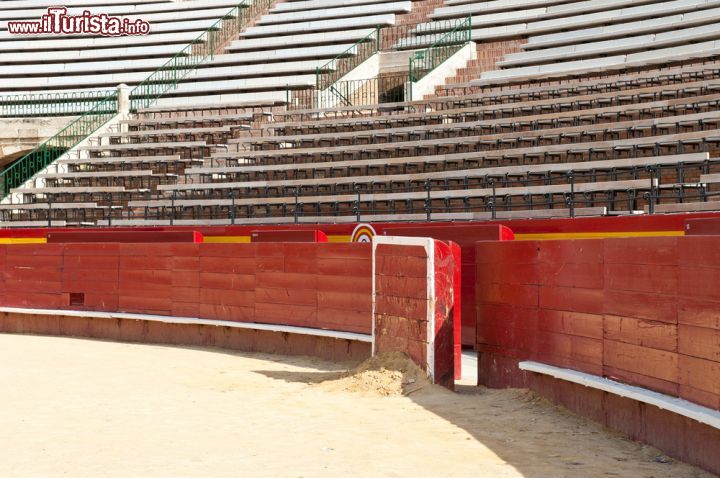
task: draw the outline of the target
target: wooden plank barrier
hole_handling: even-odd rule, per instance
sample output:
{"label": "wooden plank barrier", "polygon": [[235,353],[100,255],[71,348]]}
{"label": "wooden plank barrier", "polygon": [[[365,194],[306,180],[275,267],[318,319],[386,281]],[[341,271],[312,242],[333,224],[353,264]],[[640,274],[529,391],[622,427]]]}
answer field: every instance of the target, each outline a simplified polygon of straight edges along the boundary
{"label": "wooden plank barrier", "polygon": [[455,300],[461,300],[461,305],[457,308],[455,318],[460,324],[462,332],[462,345],[473,347],[475,343],[476,327],[475,280],[476,269],[475,260],[475,243],[479,241],[492,240],[514,240],[513,232],[507,227],[497,224],[487,225],[479,224],[469,225],[456,223],[443,225],[427,224],[421,226],[405,225],[389,226],[384,228],[383,235],[394,236],[429,237],[446,242],[451,241],[459,245],[461,252],[461,268],[460,281],[455,283],[460,287],[460,296]]}
{"label": "wooden plank barrier", "polygon": [[432,382],[454,390],[456,352],[460,349],[456,346],[457,334],[454,327],[455,292],[453,282],[457,270],[452,248],[447,244],[430,238],[391,236],[374,236],[373,241],[373,354],[392,351],[404,352],[425,371]]}
{"label": "wooden plank barrier", "polygon": [[[478,242],[476,248],[477,339],[479,383],[493,387],[530,387],[582,414],[627,433],[630,437],[648,442],[681,459],[718,473],[720,469],[720,430],[644,403],[596,391],[519,369],[518,362],[530,361],[601,377],[685,400],[715,411],[720,410],[720,286],[720,236],[695,235],[682,237],[652,237],[554,241]],[[698,442],[699,431],[708,441]]]}
{"label": "wooden plank barrier", "polygon": [[0,265],[3,271],[0,281],[0,306],[34,308],[121,312],[218,320],[280,324],[369,334],[371,330],[372,286],[371,245],[356,243],[265,243],[249,244],[227,243],[90,243],[0,245]]}

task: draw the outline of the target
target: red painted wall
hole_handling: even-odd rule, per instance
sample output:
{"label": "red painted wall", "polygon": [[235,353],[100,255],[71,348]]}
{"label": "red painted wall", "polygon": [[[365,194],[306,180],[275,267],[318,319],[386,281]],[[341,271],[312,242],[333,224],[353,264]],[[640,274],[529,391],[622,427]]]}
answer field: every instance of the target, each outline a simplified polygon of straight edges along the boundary
{"label": "red painted wall", "polygon": [[[459,273],[451,245],[439,241],[429,241],[429,245],[375,243],[374,262],[374,353],[397,351],[404,352],[418,365],[432,376],[435,383],[454,389],[455,372],[456,352],[460,352],[460,348],[456,346],[458,335],[454,325],[455,298],[454,279]],[[429,331],[431,322],[435,326]]]}
{"label": "red painted wall", "polygon": [[480,382],[490,386],[526,386],[529,378],[516,367],[519,360],[533,360],[603,376],[682,398],[715,409],[720,409],[720,235],[561,241],[481,242],[476,246],[478,320],[477,337]]}
{"label": "red painted wall", "polygon": [[[371,332],[372,292],[372,270],[370,244],[294,243],[225,244],[70,244],[0,245],[0,265],[3,271],[0,283],[0,305],[19,307],[110,311],[196,317],[211,319],[294,325],[366,333]],[[69,305],[78,293],[84,294],[84,305]]]}
{"label": "red painted wall", "polygon": [[378,244],[375,254],[375,304],[374,317],[375,325],[374,336],[376,353],[398,351],[406,353],[413,361],[424,369],[427,362],[428,280],[428,256],[423,246],[414,245],[400,245]]}
{"label": "red painted wall", "polygon": [[431,237],[438,240],[455,242],[461,247],[461,277],[459,282],[461,286],[461,305],[460,312],[462,345],[475,346],[476,327],[475,280],[476,269],[475,264],[475,243],[479,241],[494,240],[513,240],[512,232],[500,225],[466,224],[438,225],[430,224],[422,226],[410,224],[387,227],[383,230],[383,235],[394,236]]}

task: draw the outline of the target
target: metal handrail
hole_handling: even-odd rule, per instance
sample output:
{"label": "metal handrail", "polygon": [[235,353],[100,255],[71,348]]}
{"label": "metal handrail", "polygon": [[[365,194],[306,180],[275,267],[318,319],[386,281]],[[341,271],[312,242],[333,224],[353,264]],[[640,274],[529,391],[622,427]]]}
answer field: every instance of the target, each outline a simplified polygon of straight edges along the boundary
{"label": "metal handrail", "polygon": [[342,101],[345,106],[352,106],[352,103],[350,99],[345,95],[344,95],[336,88],[335,84],[334,84],[330,86],[329,91]]}
{"label": "metal handrail", "polygon": [[327,88],[379,50],[380,27],[376,27],[376,29],[321,66],[316,67],[316,90],[323,90]]}
{"label": "metal handrail", "polygon": [[381,30],[381,44],[380,48],[384,50],[404,50],[424,48],[435,43],[447,33],[458,27],[461,23],[465,21],[465,18],[453,19],[395,26],[390,27],[386,27]]}
{"label": "metal handrail", "polygon": [[42,94],[21,94],[0,96],[0,117],[7,118],[43,117],[54,116],[70,116],[82,114],[90,110],[100,101],[114,93],[115,90],[88,90],[88,91]]}
{"label": "metal handrail", "polygon": [[[465,19],[422,23],[410,25],[378,26],[371,32],[321,66],[316,67],[316,90],[325,90],[361,63],[377,52],[387,50],[399,50],[416,48],[427,44],[428,38],[432,38],[431,46],[442,44],[452,34],[469,22],[470,16]],[[435,39],[435,35],[440,35],[439,39]]]}
{"label": "metal handrail", "polygon": [[468,43],[471,39],[472,30],[471,25],[471,17],[469,16],[458,25],[424,50],[415,53],[409,60],[409,76],[411,82],[416,82],[425,76]]}
{"label": "metal handrail", "polygon": [[242,0],[222,17],[197,37],[189,42],[183,49],[161,66],[134,88],[130,91],[131,105],[132,111],[152,106],[159,98],[170,90],[178,87],[180,81],[202,64],[211,59],[224,48],[228,40],[239,34],[245,26],[257,16],[261,11],[265,11],[276,0]]}
{"label": "metal handrail", "polygon": [[401,102],[406,100],[405,86],[408,81],[407,73],[400,73],[371,78],[350,80],[340,80],[333,83],[327,88],[323,90],[317,90],[313,88],[290,90],[286,90],[287,110],[301,110],[319,108],[332,108],[339,105],[348,106],[357,106],[393,102]]}
{"label": "metal handrail", "polygon": [[0,187],[2,187],[2,197],[8,195],[11,189],[20,186],[71,148],[78,144],[116,115],[118,110],[118,95],[116,91],[96,103],[94,107],[84,113],[50,138],[46,140],[0,173]]}

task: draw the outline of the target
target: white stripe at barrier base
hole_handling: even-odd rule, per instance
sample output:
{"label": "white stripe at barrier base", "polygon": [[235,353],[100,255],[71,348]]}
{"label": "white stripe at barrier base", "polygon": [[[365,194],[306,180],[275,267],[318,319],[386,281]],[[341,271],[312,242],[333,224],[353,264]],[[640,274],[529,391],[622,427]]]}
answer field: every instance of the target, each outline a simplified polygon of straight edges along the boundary
{"label": "white stripe at barrier base", "polygon": [[33,315],[56,315],[74,317],[109,319],[142,320],[172,324],[182,324],[216,326],[245,329],[298,334],[356,341],[370,343],[372,339],[372,335],[349,332],[296,326],[260,323],[225,321],[227,320],[204,319],[193,317],[179,317],[145,314],[110,312],[55,309],[39,309],[4,307],[0,307],[0,313],[9,313]]}
{"label": "white stripe at barrier base", "polygon": [[524,361],[517,364],[521,370],[528,371],[551,376],[555,378],[582,385],[655,406],[662,409],[678,414],[720,430],[720,412],[679,398],[635,386],[625,384],[609,379],[586,373],[532,361]]}

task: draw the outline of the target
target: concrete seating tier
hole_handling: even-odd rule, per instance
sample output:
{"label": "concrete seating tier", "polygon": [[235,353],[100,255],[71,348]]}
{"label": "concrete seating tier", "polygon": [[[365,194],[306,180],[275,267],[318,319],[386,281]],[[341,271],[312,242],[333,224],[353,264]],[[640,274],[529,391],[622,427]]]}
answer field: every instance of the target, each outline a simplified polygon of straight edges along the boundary
{"label": "concrete seating tier", "polygon": [[[236,91],[266,89],[272,88],[285,90],[289,87],[307,87],[315,84],[315,69],[323,64],[322,60],[312,62],[290,62],[266,64],[240,68],[230,67],[210,67],[197,69],[180,84],[176,90],[172,90],[167,94],[173,96],[222,91]],[[64,88],[81,91],[86,91],[112,88],[124,80],[136,83],[143,81],[152,71],[131,73],[90,74],[82,76],[64,76],[25,78],[24,84],[18,84],[16,78],[0,78],[0,91],[11,94],[30,91],[35,88],[39,94],[50,90],[62,92]],[[248,71],[242,77],[234,76],[236,71]]]}
{"label": "concrete seating tier", "polygon": [[583,58],[599,56],[605,54],[611,54],[619,50],[626,52],[639,51],[679,45],[686,43],[716,38],[720,35],[717,24],[712,24],[675,30],[671,32],[624,37],[620,39],[608,40],[549,48],[507,55],[497,65],[504,68],[519,65],[529,65],[574,58]]}
{"label": "concrete seating tier", "polygon": [[[428,17],[436,21],[472,16],[472,39],[479,44],[479,50],[482,54],[484,42],[488,44],[489,67],[478,62],[458,77],[465,78],[479,76],[475,86],[487,86],[512,83],[526,83],[536,79],[541,81],[570,79],[579,76],[606,75],[608,71],[648,70],[652,66],[714,58],[720,54],[720,0],[611,0],[600,2],[589,0],[569,2],[536,2],[532,1],[472,3],[459,0],[437,9]],[[497,43],[509,41],[526,43],[513,48],[504,57],[494,58]]]}
{"label": "concrete seating tier", "polygon": [[336,8],[347,7],[365,6],[379,3],[383,3],[383,0],[302,0],[296,1],[278,3],[271,9],[271,13],[276,14],[290,12],[305,11]]}
{"label": "concrete seating tier", "polygon": [[[288,90],[312,88],[316,82],[316,71],[379,26],[394,25],[396,15],[410,13],[413,3],[408,0],[385,2],[365,0],[343,0],[319,8],[314,2],[289,2],[290,7],[273,8],[269,13],[258,18],[227,46],[226,54],[220,54],[187,75],[181,75],[180,84],[161,98],[156,105],[166,108],[191,108],[241,102],[263,104],[287,101]],[[14,36],[3,30],[12,19],[37,19],[49,4],[38,2],[35,8],[0,10],[0,95],[36,93],[77,93],[103,90],[124,83],[132,87],[144,81],[147,77],[237,4],[237,0],[143,1],[103,4],[103,13],[129,18],[141,18],[152,22],[150,35],[124,37],[120,48],[116,39],[89,35],[61,36]],[[80,3],[69,5],[70,13],[82,11],[86,6]]]}
{"label": "concrete seating tier", "polygon": [[109,48],[99,48],[80,50],[73,50],[55,51],[50,58],[46,51],[33,51],[6,53],[0,51],[0,61],[3,65],[24,64],[28,66],[42,63],[49,65],[55,62],[81,62],[98,61],[122,58],[126,60],[160,58],[166,60],[176,54],[185,46],[181,43],[172,43],[163,45],[143,46],[132,47],[132,46]]}
{"label": "concrete seating tier", "polygon": [[525,77],[515,77],[500,81],[485,79],[472,80],[468,82],[445,85],[437,90],[440,96],[450,96],[457,95],[465,97],[474,93],[491,93],[508,90],[516,94],[527,89],[534,91],[539,87],[553,91],[558,96],[584,88],[595,89],[599,87],[617,90],[645,85],[658,85],[703,79],[717,78],[720,70],[720,58],[691,58],[686,61],[670,62],[666,64],[654,64],[626,70],[588,71],[582,72],[578,71],[566,76],[545,78],[532,75]]}
{"label": "concrete seating tier", "polygon": [[[429,182],[436,185],[454,181],[470,187],[490,188],[494,184],[499,187],[535,184],[545,185],[567,183],[567,173],[572,172],[578,182],[593,182],[607,180],[630,179],[641,176],[648,166],[657,167],[658,177],[662,178],[663,173],[680,168],[684,175],[692,170],[697,170],[716,162],[717,158],[710,158],[708,153],[692,153],[679,155],[656,156],[585,162],[506,166],[468,169],[453,169],[458,163],[447,162],[441,166],[439,160],[434,171],[430,162],[420,163],[392,161],[384,165],[372,160],[359,161],[364,164],[334,164],[328,165],[314,164],[307,167],[303,179],[288,178],[290,173],[302,178],[301,167],[294,170],[278,169],[260,172],[266,177],[283,178],[250,181],[234,180],[241,176],[252,175],[251,167],[193,168],[186,170],[186,175],[196,174],[211,178],[201,183],[161,186],[162,191],[199,191],[217,188],[231,189],[242,194],[262,188],[266,197],[287,195],[292,196],[298,188],[303,194],[319,194],[330,191],[336,194],[341,192],[350,193],[382,190],[386,184],[389,192],[401,187],[425,190]],[[223,176],[227,179],[221,183],[217,178]],[[426,172],[406,172],[416,170]],[[393,171],[407,171],[402,173]]]}
{"label": "concrete seating tier", "polygon": [[[294,112],[284,115],[276,113],[274,122],[265,124],[263,128],[272,130],[275,135],[284,135],[365,130],[381,128],[411,126],[420,124],[459,123],[471,121],[510,119],[518,116],[552,114],[557,115],[536,118],[531,121],[561,119],[563,112],[571,112],[565,117],[574,118],[574,111],[611,107],[615,109],[597,111],[599,113],[624,112],[624,105],[635,105],[628,112],[642,108],[660,108],[692,103],[697,100],[698,105],[704,101],[714,101],[714,95],[720,91],[720,80],[703,81],[646,87],[590,94],[584,89],[576,92],[582,94],[554,97],[550,95],[543,99],[525,99],[537,93],[549,91],[523,91],[518,99],[508,90],[500,98],[474,94],[463,101],[451,97],[447,103],[442,103],[441,98],[413,104],[420,112],[395,111],[391,114],[383,114],[384,109],[373,115],[349,115],[334,117],[315,116]],[[504,125],[513,122],[504,120]],[[438,107],[444,104],[448,109]]]}
{"label": "concrete seating tier", "polygon": [[279,35],[268,38],[244,38],[231,43],[227,49],[228,52],[242,51],[263,51],[275,49],[292,48],[298,45],[304,45],[311,46],[347,43],[353,44],[373,32],[374,28],[366,29],[316,33],[285,35]]}
{"label": "concrete seating tier", "polygon": [[[495,0],[478,2],[471,0],[444,0],[444,6],[436,9],[429,18],[440,18],[453,17],[456,15],[465,13],[466,9],[471,8],[478,13],[491,13],[524,9],[530,8],[543,7],[568,3],[574,3],[578,0]],[[473,4],[469,8],[468,4]]]}
{"label": "concrete seating tier", "polygon": [[664,32],[671,33],[671,29],[711,24],[717,21],[720,16],[720,8],[711,8],[702,10],[650,19],[582,29],[566,32],[532,36],[522,48],[528,50],[558,46],[569,44],[618,38],[629,35],[648,34]]}
{"label": "concrete seating tier", "polygon": [[548,33],[601,26],[688,13],[720,6],[715,0],[612,0],[601,2],[587,0],[543,7],[528,5],[523,8],[508,11],[484,13],[482,7],[471,4],[454,7],[451,11],[439,9],[429,17],[435,19],[461,18],[472,14],[473,29],[472,38],[476,41],[492,41],[506,38],[539,35]]}
{"label": "concrete seating tier", "polygon": [[[56,5],[56,2],[41,0],[6,0],[0,4],[0,11],[9,10],[24,10],[30,8],[37,8],[41,7],[45,8]],[[140,3],[136,0],[66,0],[62,3],[68,7],[88,7],[92,8],[116,5],[130,4],[134,5]],[[143,4],[160,3],[166,3],[167,0],[145,0]]]}
{"label": "concrete seating tier", "polygon": [[[606,170],[602,164],[571,163],[567,166],[544,167],[525,166],[510,170],[484,168],[446,172],[420,173],[401,175],[337,178],[333,177],[258,183],[202,183],[163,187],[173,198],[130,202],[132,208],[144,208],[143,217],[167,217],[170,213],[174,218],[229,217],[243,218],[282,216],[293,210],[302,216],[333,217],[353,212],[399,214],[430,209],[435,212],[484,211],[491,207],[499,207],[500,200],[507,211],[558,207],[558,203],[570,199],[580,207],[601,202],[594,194],[602,194],[608,209],[616,212],[636,210],[638,201],[645,199],[655,189],[655,200],[677,200],[674,189],[664,196],[654,180],[668,181],[665,186],[699,187],[698,183],[686,181],[691,175],[696,176],[712,165],[717,171],[717,161],[697,157],[643,158],[634,165],[632,160],[610,160]],[[634,182],[638,179],[621,179],[646,176],[657,175],[651,182]],[[568,186],[569,171],[576,182]],[[376,164],[376,169],[381,171],[384,166]],[[339,169],[346,165],[336,164]]]}
{"label": "concrete seating tier", "polygon": [[322,9],[302,10],[298,10],[287,12],[282,12],[276,9],[258,22],[258,25],[266,25],[289,24],[330,19],[357,17],[362,17],[368,15],[376,15],[384,13],[406,13],[411,11],[412,7],[412,2],[408,0],[403,1],[385,2],[378,2],[374,4],[364,5],[346,5],[334,7],[328,6]]}
{"label": "concrete seating tier", "polygon": [[[682,133],[650,136],[643,131],[635,137],[581,142],[568,142],[540,145],[535,139],[529,135],[527,142],[511,141],[507,146],[497,149],[497,140],[486,141],[483,136],[462,136],[454,138],[398,142],[386,145],[381,143],[357,146],[284,150],[233,152],[220,152],[212,154],[215,160],[236,160],[244,164],[261,165],[310,163],[318,161],[335,161],[405,157],[463,154],[479,158],[489,158],[484,162],[503,161],[515,162],[526,161],[534,157],[541,162],[549,160],[553,157],[571,157],[591,159],[595,157],[607,158],[633,156],[644,151],[655,154],[660,150],[669,148],[681,152],[687,147],[697,146],[707,148],[717,140],[718,131],[713,129]],[[547,136],[549,141],[557,140],[558,135]],[[693,128],[692,121],[688,127]]]}
{"label": "concrete seating tier", "polygon": [[[193,0],[185,2],[173,2],[166,0],[161,1],[153,0],[123,0],[111,2],[105,1],[100,2],[92,1],[63,1],[63,6],[67,7],[69,14],[77,15],[82,13],[84,9],[102,8],[102,12],[115,16],[134,14],[143,14],[175,12],[183,13],[216,8],[223,8],[227,11],[238,3],[234,0]],[[0,8],[0,19],[36,19],[46,12],[48,7],[57,6],[57,2],[44,0],[28,1],[20,8],[21,2],[1,2],[4,8]],[[15,6],[11,9],[6,7]]]}
{"label": "concrete seating tier", "polygon": [[242,38],[264,37],[292,33],[319,32],[334,31],[344,29],[353,29],[373,27],[380,25],[393,25],[395,21],[395,14],[382,14],[380,15],[368,15],[360,17],[353,17],[345,19],[337,19],[310,21],[286,24],[282,24],[262,25],[249,28],[242,32]]}
{"label": "concrete seating tier", "polygon": [[204,158],[234,135],[241,134],[259,121],[265,120],[268,116],[257,110],[257,106],[229,105],[221,111],[203,115],[188,111],[180,112],[158,108],[144,109],[137,117],[119,122],[120,130],[101,134],[88,145],[78,149],[79,154],[59,160],[22,187],[14,189],[0,208],[0,218],[5,221],[64,221],[69,224],[93,224],[115,211],[126,209],[129,200],[148,196],[161,185],[174,184],[189,166],[203,166]]}
{"label": "concrete seating tier", "polygon": [[[442,145],[445,138],[461,135],[464,143],[478,139],[484,147],[498,149],[513,147],[520,144],[535,145],[550,144],[555,141],[579,142],[615,139],[622,137],[635,137],[646,133],[653,136],[661,133],[676,132],[712,127],[720,124],[720,111],[714,108],[704,113],[688,114],[647,119],[616,121],[617,116],[630,117],[637,111],[628,112],[619,107],[612,111],[595,110],[595,113],[579,117],[566,116],[559,118],[552,118],[556,115],[540,115],[532,119],[510,120],[504,123],[489,121],[398,128],[386,130],[374,130],[365,134],[358,132],[337,133],[329,136],[325,134],[272,138],[259,138],[249,137],[229,140],[231,144],[238,144],[248,149],[236,149],[237,155],[246,159],[254,156],[255,151],[283,151],[293,144],[300,155],[309,148],[323,151],[323,156],[332,154],[330,148],[345,147],[347,152],[355,151],[354,146],[371,146],[374,140],[382,141],[382,149],[390,149],[393,143],[406,143],[410,141],[435,141]],[[716,96],[711,104],[717,107],[720,103],[720,96]],[[584,120],[588,122],[580,126],[572,126]],[[639,110],[639,117],[648,110]],[[594,123],[595,119],[608,121]],[[549,127],[541,130],[540,125]],[[503,129],[510,132],[500,133]]]}
{"label": "concrete seating tier", "polygon": [[[643,213],[667,205],[686,202],[712,202],[712,183],[720,172],[720,79],[688,80],[688,70],[674,71],[664,84],[649,82],[638,87],[638,78],[617,80],[627,83],[606,88],[579,82],[559,96],[549,86],[509,89],[488,94],[437,98],[387,108],[380,106],[284,113],[269,105],[263,114],[256,110],[213,111],[148,109],[141,118],[124,121],[122,131],[100,135],[101,144],[86,147],[83,157],[66,160],[36,178],[35,183],[12,191],[16,203],[43,205],[8,209],[6,220],[31,221],[77,221],[98,224],[202,223],[235,224],[364,220],[453,219]],[[54,210],[46,204],[74,202],[96,204],[84,209]],[[692,75],[704,75],[706,70],[696,69]]]}
{"label": "concrete seating tier", "polygon": [[499,81],[526,81],[533,78],[551,79],[605,72],[609,70],[623,70],[631,68],[642,68],[654,64],[666,64],[672,62],[683,62],[693,59],[700,59],[720,57],[720,40],[713,40],[699,43],[639,52],[585,60],[575,60],[531,66],[518,67],[492,71],[483,74],[480,79],[472,82],[477,85],[497,83]]}

